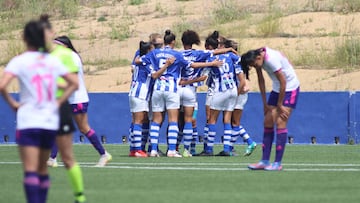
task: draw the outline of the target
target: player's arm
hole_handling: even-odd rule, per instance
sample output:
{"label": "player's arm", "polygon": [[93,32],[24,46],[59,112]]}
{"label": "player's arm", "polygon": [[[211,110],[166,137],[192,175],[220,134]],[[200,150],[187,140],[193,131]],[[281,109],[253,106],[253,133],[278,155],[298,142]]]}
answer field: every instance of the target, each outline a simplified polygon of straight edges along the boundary
{"label": "player's arm", "polygon": [[257,75],[258,79],[258,83],[260,91],[261,94],[264,107],[264,113],[265,115],[268,109],[267,103],[266,100],[266,95],[265,82],[262,70],[261,68],[256,68]]}
{"label": "player's arm", "polygon": [[10,73],[6,72],[5,72],[0,82],[0,91],[5,100],[10,106],[12,108],[16,111],[19,108],[20,104],[20,103],[15,100],[8,92],[6,89],[6,88],[11,81],[12,80],[16,77],[16,76]]}
{"label": "player's arm", "polygon": [[66,81],[67,85],[64,89],[64,91],[61,97],[59,99],[58,97],[58,102],[60,105],[66,101],[68,101],[67,100],[73,92],[77,90],[79,85],[78,81],[78,77],[77,74],[73,73],[68,73],[62,76],[62,78]]}
{"label": "player's arm", "polygon": [[213,51],[213,55],[225,54],[226,53],[231,52],[237,55],[238,54],[236,50],[230,47],[231,48],[225,48],[217,49]]}
{"label": "player's arm", "polygon": [[152,73],[151,76],[153,79],[157,79],[158,78],[164,73],[166,69],[174,63],[176,59],[173,56],[172,58],[168,58],[163,66],[157,71]]}
{"label": "player's arm", "polygon": [[190,67],[195,68],[213,67],[217,67],[216,68],[222,65],[223,65],[224,62],[217,59],[211,62],[194,62],[190,64]]}
{"label": "player's arm", "polygon": [[190,80],[185,80],[181,79],[179,83],[179,85],[188,85],[194,83],[205,81],[207,77],[206,75],[202,75],[202,76],[194,78]]}
{"label": "player's arm", "polygon": [[277,104],[277,109],[279,114],[281,118],[286,119],[288,118],[289,114],[289,112],[284,108],[283,103],[285,97],[286,87],[286,80],[284,75],[280,69],[279,71],[275,72],[275,74],[278,80],[279,80],[280,86],[279,96]]}
{"label": "player's arm", "polygon": [[249,91],[245,89],[246,83],[245,77],[243,72],[241,72],[237,74],[238,80],[239,80],[238,91],[238,95],[240,94],[244,94]]}

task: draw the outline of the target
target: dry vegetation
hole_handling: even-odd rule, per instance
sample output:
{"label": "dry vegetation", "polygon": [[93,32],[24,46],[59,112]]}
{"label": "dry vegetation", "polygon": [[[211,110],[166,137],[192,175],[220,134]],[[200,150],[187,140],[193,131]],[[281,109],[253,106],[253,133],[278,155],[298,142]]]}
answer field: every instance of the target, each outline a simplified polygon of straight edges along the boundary
{"label": "dry vegetation", "polygon": [[[360,76],[360,0],[300,0],[296,1],[280,0],[264,0],[252,1],[230,0],[116,0],[111,1],[101,0],[63,0],[44,1],[0,0],[0,46],[4,48],[0,52],[0,66],[4,66],[10,58],[22,51],[21,28],[26,21],[32,18],[36,18],[40,13],[51,11],[55,28],[59,35],[69,35],[73,40],[75,45],[80,51],[85,64],[86,80],[88,91],[128,91],[130,79],[129,64],[138,45],[139,40],[146,40],[149,34],[153,32],[163,33],[165,29],[169,28],[176,32],[179,39],[183,30],[192,29],[198,31],[203,39],[211,32],[216,29],[223,35],[240,42],[239,49],[241,53],[249,49],[256,48],[266,45],[284,52],[296,66],[303,90],[308,91],[337,90],[360,90],[360,84],[357,80]],[[251,72],[251,83],[253,91],[257,91],[255,74]],[[17,89],[15,84],[11,90]]]}

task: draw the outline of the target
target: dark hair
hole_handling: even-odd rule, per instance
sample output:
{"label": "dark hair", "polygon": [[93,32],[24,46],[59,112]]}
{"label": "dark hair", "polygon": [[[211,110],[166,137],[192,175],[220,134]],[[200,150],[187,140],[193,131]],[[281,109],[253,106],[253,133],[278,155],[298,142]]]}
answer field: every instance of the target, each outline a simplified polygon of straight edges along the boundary
{"label": "dark hair", "polygon": [[215,49],[218,48],[219,42],[218,40],[219,36],[219,32],[218,31],[214,31],[212,34],[207,37],[205,43],[205,47],[211,46]]}
{"label": "dark hair", "polygon": [[166,30],[165,32],[164,41],[165,45],[168,45],[169,44],[176,39],[175,33],[174,35],[171,31],[172,30]]}
{"label": "dark hair", "polygon": [[52,26],[49,20],[50,16],[47,14],[42,14],[39,19],[39,21],[45,30],[46,29],[52,29]]}
{"label": "dark hair", "polygon": [[264,51],[264,48],[259,48],[261,49],[251,50],[250,50],[241,56],[241,63],[242,69],[244,73],[245,74],[247,79],[249,79],[248,76],[249,72],[249,68],[250,64],[254,63],[256,59],[257,55],[258,56],[262,54],[260,53]]}
{"label": "dark hair", "polygon": [[228,41],[228,39],[227,39],[223,36],[219,36],[218,38],[219,44],[225,45],[226,41]]}
{"label": "dark hair", "polygon": [[142,41],[141,40],[139,44],[140,56],[146,55],[144,54],[147,54],[151,47],[151,43]]}
{"label": "dark hair", "polygon": [[183,45],[194,45],[192,44],[200,45],[200,39],[199,34],[192,30],[186,30],[188,31],[183,32],[181,40],[182,40]]}
{"label": "dark hair", "polygon": [[70,49],[76,53],[78,53],[78,52],[74,47],[70,39],[66,36],[59,36],[61,37],[56,37],[54,41],[57,42],[58,42],[66,46]]}
{"label": "dark hair", "polygon": [[46,45],[45,38],[44,29],[39,21],[31,21],[27,23],[24,28],[23,35],[24,40],[27,44],[27,46],[31,47],[39,51],[44,52],[48,52]]}
{"label": "dark hair", "polygon": [[232,48],[237,51],[238,49],[238,43],[232,40],[226,40],[224,43],[225,48]]}

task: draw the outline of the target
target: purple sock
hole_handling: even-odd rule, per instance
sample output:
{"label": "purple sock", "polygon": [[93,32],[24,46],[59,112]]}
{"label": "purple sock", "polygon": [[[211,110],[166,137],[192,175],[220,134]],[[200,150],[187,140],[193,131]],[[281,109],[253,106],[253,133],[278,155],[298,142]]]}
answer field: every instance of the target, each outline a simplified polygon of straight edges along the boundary
{"label": "purple sock", "polygon": [[263,142],[262,147],[263,149],[262,160],[269,161],[271,152],[272,145],[274,138],[274,129],[272,128],[264,128]]}
{"label": "purple sock", "polygon": [[51,155],[49,156],[53,159],[55,159],[57,157],[58,149],[56,143],[55,143],[52,148]]}
{"label": "purple sock", "polygon": [[276,149],[275,163],[276,162],[281,162],[285,149],[287,139],[287,135],[288,131],[285,127],[284,129],[277,129]]}
{"label": "purple sock", "polygon": [[45,203],[47,198],[48,190],[50,186],[50,180],[48,175],[40,175],[39,178],[40,182],[39,197],[39,203]]}
{"label": "purple sock", "polygon": [[87,138],[88,138],[92,145],[93,145],[100,155],[104,155],[105,154],[105,150],[100,142],[100,141],[97,136],[95,131],[92,129],[90,129],[89,132],[88,132],[85,134]]}
{"label": "purple sock", "polygon": [[39,178],[37,173],[33,172],[25,172],[24,177],[24,183],[23,181],[25,193],[27,200],[28,203],[39,203],[39,197],[40,183]]}

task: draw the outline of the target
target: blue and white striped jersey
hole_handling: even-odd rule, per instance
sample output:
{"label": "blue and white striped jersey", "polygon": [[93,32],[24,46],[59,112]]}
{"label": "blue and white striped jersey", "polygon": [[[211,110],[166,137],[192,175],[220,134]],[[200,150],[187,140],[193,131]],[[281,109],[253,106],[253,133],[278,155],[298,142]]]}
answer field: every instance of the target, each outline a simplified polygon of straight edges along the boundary
{"label": "blue and white striped jersey", "polygon": [[237,85],[234,79],[239,70],[241,58],[233,53],[229,52],[229,53],[217,55],[210,58],[209,61],[213,61],[217,59],[224,62],[222,66],[216,68],[212,67],[211,72],[212,81],[214,84],[214,91],[218,92],[222,92],[228,90],[226,89],[231,89],[237,86]]}
{"label": "blue and white striped jersey", "polygon": [[[187,50],[183,50],[182,53],[185,59],[190,62],[206,62],[212,55],[212,51],[206,50],[200,50],[191,49]],[[190,67],[183,68],[181,72],[181,79],[186,80],[191,80],[197,77],[201,76],[201,74],[203,70],[203,68],[199,68],[195,69],[189,66]],[[196,82],[198,83],[193,83],[186,86],[192,86],[196,87],[204,85],[203,84],[203,82]]]}
{"label": "blue and white striped jersey", "polygon": [[147,65],[152,64],[154,71],[158,71],[166,62],[167,59],[174,57],[176,58],[175,62],[170,66],[167,69],[159,78],[155,80],[154,90],[163,91],[173,92],[177,92],[177,88],[180,77],[181,69],[190,66],[192,63],[185,60],[181,52],[176,51],[172,49],[168,46],[161,49],[155,49],[141,58],[143,65]]}
{"label": "blue and white striped jersey", "polygon": [[[133,70],[131,86],[130,88],[129,95],[137,98],[144,99],[148,101],[152,92],[154,80],[152,79],[151,75],[154,71],[151,65],[143,64],[136,65],[133,59],[132,66],[132,72]],[[139,56],[139,51],[136,51],[134,59]]]}

